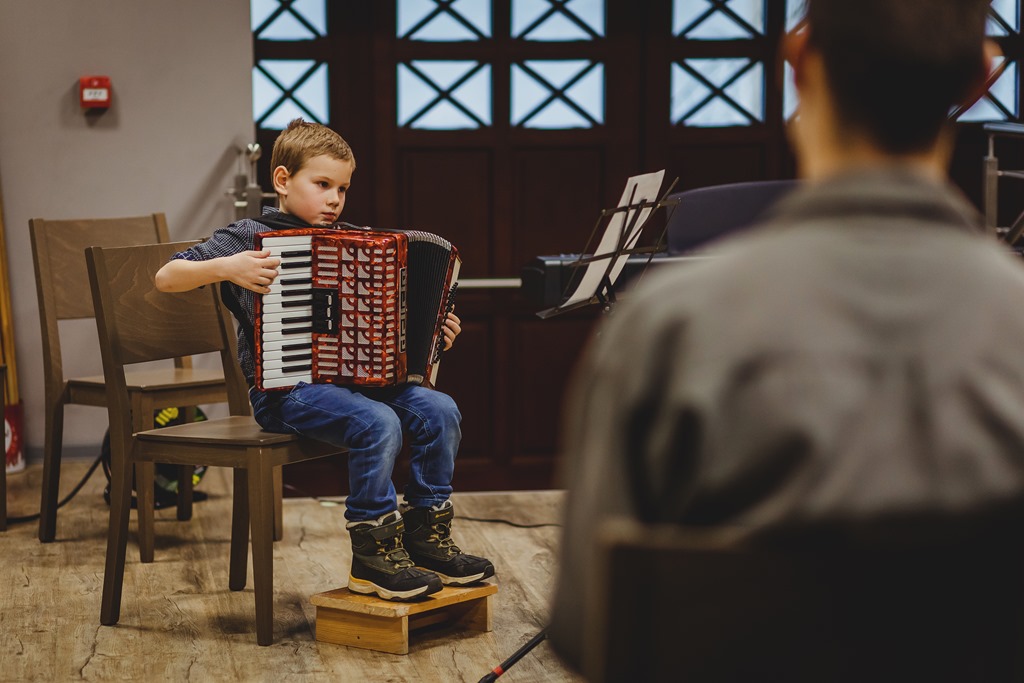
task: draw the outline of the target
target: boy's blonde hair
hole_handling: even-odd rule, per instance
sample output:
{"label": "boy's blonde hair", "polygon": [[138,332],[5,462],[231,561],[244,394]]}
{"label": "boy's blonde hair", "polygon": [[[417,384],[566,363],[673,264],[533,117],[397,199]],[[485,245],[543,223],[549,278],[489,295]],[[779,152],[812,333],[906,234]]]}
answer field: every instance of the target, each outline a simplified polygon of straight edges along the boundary
{"label": "boy's blonde hair", "polygon": [[339,134],[324,125],[305,121],[297,117],[281,132],[274,143],[271,159],[271,170],[275,169],[279,166],[284,166],[290,175],[297,173],[307,161],[317,156],[325,155],[338,160],[351,162],[354,171],[356,162],[351,147]]}

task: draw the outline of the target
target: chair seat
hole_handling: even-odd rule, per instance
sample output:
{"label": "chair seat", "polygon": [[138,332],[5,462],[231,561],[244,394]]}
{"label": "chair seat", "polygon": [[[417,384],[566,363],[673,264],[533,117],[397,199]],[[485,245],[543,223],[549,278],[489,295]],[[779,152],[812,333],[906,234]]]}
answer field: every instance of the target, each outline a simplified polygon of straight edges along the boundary
{"label": "chair seat", "polygon": [[213,445],[226,442],[239,446],[273,446],[298,441],[298,437],[294,435],[269,432],[262,429],[251,416],[233,416],[229,417],[144,431],[134,434],[139,441],[162,442],[188,442]]}
{"label": "chair seat", "polygon": [[[153,392],[186,387],[213,386],[225,384],[223,373],[219,370],[188,368],[167,368],[125,372],[126,384],[129,391]],[[68,384],[69,388],[105,386],[106,382],[102,375],[92,376],[69,379]]]}

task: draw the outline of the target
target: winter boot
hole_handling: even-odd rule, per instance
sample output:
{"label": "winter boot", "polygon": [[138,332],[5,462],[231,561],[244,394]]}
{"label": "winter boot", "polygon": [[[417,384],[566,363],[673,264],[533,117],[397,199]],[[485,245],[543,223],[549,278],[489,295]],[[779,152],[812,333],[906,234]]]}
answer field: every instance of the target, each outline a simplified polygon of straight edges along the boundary
{"label": "winter boot", "polygon": [[401,515],[396,511],[383,516],[377,520],[349,522],[346,526],[350,533],[353,555],[348,587],[350,591],[365,594],[376,593],[379,597],[389,600],[408,600],[430,595],[443,589],[442,583],[435,574],[415,567],[403,545],[404,524]]}
{"label": "winter boot", "polygon": [[494,566],[489,560],[463,553],[451,538],[451,526],[454,513],[453,505],[450,500],[429,508],[409,508],[403,517],[406,523],[405,546],[410,556],[418,566],[435,573],[444,584],[464,585],[480,581],[494,575]]}

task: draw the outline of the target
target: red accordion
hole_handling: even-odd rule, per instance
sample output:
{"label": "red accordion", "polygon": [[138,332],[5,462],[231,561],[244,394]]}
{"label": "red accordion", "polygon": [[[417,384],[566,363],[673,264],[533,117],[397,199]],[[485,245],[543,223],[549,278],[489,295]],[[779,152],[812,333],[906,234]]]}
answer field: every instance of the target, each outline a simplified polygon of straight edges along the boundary
{"label": "red accordion", "polygon": [[388,386],[404,383],[434,384],[444,343],[442,328],[448,312],[452,311],[460,262],[456,248],[441,237],[420,231],[374,231],[321,228],[299,228],[266,232],[256,235],[255,249],[266,249],[281,260],[279,274],[267,294],[256,298],[254,326],[257,387],[262,390],[288,389],[299,382],[362,386]]}

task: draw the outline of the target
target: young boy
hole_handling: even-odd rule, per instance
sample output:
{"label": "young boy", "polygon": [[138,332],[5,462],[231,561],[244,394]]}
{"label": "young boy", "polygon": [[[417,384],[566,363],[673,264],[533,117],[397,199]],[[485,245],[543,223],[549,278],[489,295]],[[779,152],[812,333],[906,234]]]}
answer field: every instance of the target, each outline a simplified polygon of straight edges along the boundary
{"label": "young boy", "polygon": [[[251,333],[255,296],[265,294],[278,274],[279,259],[254,249],[254,235],[274,229],[317,226],[328,227],[336,222],[343,208],[356,164],[351,149],[338,134],[324,126],[296,119],[278,136],[271,155],[272,179],[280,209],[265,208],[260,219],[243,219],[215,232],[209,240],[176,255],[156,273],[156,286],[163,291],[183,291],[218,282],[239,323],[238,358],[249,385],[255,420],[267,431],[298,434],[348,448],[350,493],[345,514],[353,551],[349,588],[356,593],[375,593],[385,599],[404,600],[439,592],[444,584],[469,584],[494,575],[491,561],[463,553],[451,540],[452,505],[449,499],[456,452],[461,439],[460,414],[454,400],[442,393],[416,384],[385,388],[349,388],[327,384],[299,384],[285,392],[261,392],[254,386],[255,366]],[[406,432],[411,439],[411,479],[405,491],[406,513],[400,513],[391,474]],[[461,331],[459,318],[450,313],[443,329],[446,350]]]}

